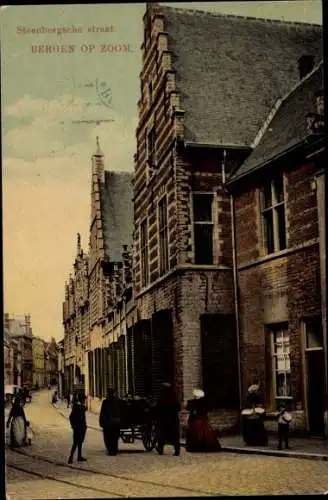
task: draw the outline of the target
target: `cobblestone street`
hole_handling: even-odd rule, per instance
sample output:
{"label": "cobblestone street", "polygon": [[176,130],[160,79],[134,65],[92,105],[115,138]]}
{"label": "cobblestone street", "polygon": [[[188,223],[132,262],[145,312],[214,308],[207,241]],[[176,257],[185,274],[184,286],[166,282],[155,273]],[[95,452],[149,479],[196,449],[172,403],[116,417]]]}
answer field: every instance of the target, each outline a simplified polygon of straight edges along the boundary
{"label": "cobblestone street", "polygon": [[[49,403],[50,392],[44,391],[35,395],[32,403],[26,405],[26,413],[35,434],[32,446],[23,448],[21,453],[7,451],[8,493],[11,499],[92,498],[158,496],[190,496],[256,494],[322,493],[328,489],[328,463],[323,461],[305,460],[291,458],[248,455],[224,452],[217,454],[189,454],[183,449],[180,457],[174,457],[170,446],[165,451],[165,455],[161,457],[154,452],[145,452],[141,442],[130,444],[120,444],[120,454],[116,457],[109,457],[105,455],[101,431],[88,428],[84,449],[84,453],[88,460],[84,464],[74,463],[72,467],[67,465],[67,458],[71,442],[71,432],[68,420]],[[92,422],[88,422],[92,426],[96,424],[97,417],[95,415]]]}

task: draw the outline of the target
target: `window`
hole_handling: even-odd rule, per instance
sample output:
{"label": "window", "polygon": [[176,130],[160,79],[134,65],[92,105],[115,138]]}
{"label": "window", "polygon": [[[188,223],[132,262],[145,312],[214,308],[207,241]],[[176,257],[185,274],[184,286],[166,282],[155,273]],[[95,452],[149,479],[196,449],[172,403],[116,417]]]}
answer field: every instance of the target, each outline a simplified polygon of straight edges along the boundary
{"label": "window", "polygon": [[153,167],[155,164],[155,143],[156,139],[155,128],[154,125],[150,130],[147,137],[147,148],[148,162],[150,167]]}
{"label": "window", "polygon": [[142,285],[143,287],[147,285],[148,283],[148,276],[149,278],[148,269],[148,228],[147,219],[145,219],[142,223],[140,228],[141,234],[140,240],[141,246],[141,269]]}
{"label": "window", "polygon": [[265,252],[269,254],[280,251],[286,248],[286,238],[285,215],[284,198],[283,181],[283,177],[281,176],[272,181],[263,187],[262,192],[262,213],[264,233]]}
{"label": "window", "polygon": [[306,343],[306,349],[308,350],[323,349],[323,331],[322,326],[321,317],[315,317],[305,321]]}
{"label": "window", "polygon": [[158,205],[158,212],[159,238],[160,262],[160,275],[161,275],[168,271],[169,267],[168,250],[168,238],[167,215],[167,201],[166,196],[161,199]]}
{"label": "window", "polygon": [[213,194],[208,194],[203,193],[199,194],[193,194],[193,210],[194,232],[194,241],[195,263],[203,265],[209,264],[213,264],[213,217],[212,212],[213,198]]}
{"label": "window", "polygon": [[288,327],[287,323],[282,325],[278,325],[272,329],[272,341],[273,347],[272,351],[273,357],[273,375],[275,394],[276,398],[291,398],[291,378],[290,355],[290,339],[288,331]]}

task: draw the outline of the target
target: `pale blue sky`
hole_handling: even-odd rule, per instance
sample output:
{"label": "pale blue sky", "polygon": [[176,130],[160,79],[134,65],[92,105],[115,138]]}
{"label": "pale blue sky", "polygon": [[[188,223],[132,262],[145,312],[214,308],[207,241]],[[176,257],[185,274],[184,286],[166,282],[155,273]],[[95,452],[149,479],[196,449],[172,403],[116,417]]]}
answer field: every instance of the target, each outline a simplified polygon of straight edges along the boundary
{"label": "pale blue sky", "polygon": [[[44,338],[61,338],[63,334],[61,322],[64,282],[70,272],[75,253],[76,232],[81,232],[83,245],[87,250],[90,203],[90,158],[95,146],[95,136],[99,134],[108,170],[132,170],[137,118],[137,104],[140,94],[139,74],[141,69],[142,18],[146,4],[120,4],[112,5],[90,4],[86,5],[31,6],[11,6],[1,11],[1,26],[3,142],[4,250],[5,309],[12,314],[30,312],[34,333]],[[280,1],[276,2],[166,3],[181,8],[191,8],[240,15],[280,19],[321,24],[321,1]],[[131,44],[131,53],[81,53],[80,48],[82,44]],[[16,28],[59,27],[72,26],[83,28],[83,33],[69,34],[19,34]],[[32,54],[31,45],[47,44],[76,45],[75,53],[47,54]],[[111,88],[112,96],[110,107],[98,104],[99,99],[94,85],[96,80]],[[93,124],[89,125],[72,123],[75,119],[113,119],[112,123]],[[88,32],[88,26],[114,26],[114,32],[96,34]]]}

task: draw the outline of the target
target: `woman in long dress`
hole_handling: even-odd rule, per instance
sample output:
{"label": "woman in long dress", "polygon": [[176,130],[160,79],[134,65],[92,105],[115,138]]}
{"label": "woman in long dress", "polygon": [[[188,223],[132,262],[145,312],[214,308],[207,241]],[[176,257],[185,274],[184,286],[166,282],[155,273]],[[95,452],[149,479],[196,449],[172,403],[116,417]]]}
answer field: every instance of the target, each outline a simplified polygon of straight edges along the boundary
{"label": "woman in long dress", "polygon": [[189,411],[189,417],[187,431],[186,450],[190,452],[217,452],[221,450],[221,447],[218,439],[212,427],[209,422],[208,415],[208,405],[203,391],[196,388],[193,392],[194,398],[188,401],[186,409]]}

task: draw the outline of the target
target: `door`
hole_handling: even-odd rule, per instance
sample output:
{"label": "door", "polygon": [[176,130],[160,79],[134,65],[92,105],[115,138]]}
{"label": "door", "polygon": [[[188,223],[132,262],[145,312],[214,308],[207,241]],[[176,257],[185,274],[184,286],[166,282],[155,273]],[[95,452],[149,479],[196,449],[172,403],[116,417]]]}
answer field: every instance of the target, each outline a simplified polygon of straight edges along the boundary
{"label": "door", "polygon": [[325,388],[324,377],[325,370],[324,363],[324,353],[323,349],[316,349],[306,351],[307,361],[308,397],[308,411],[309,431],[312,436],[320,437],[324,437],[324,392]]}

